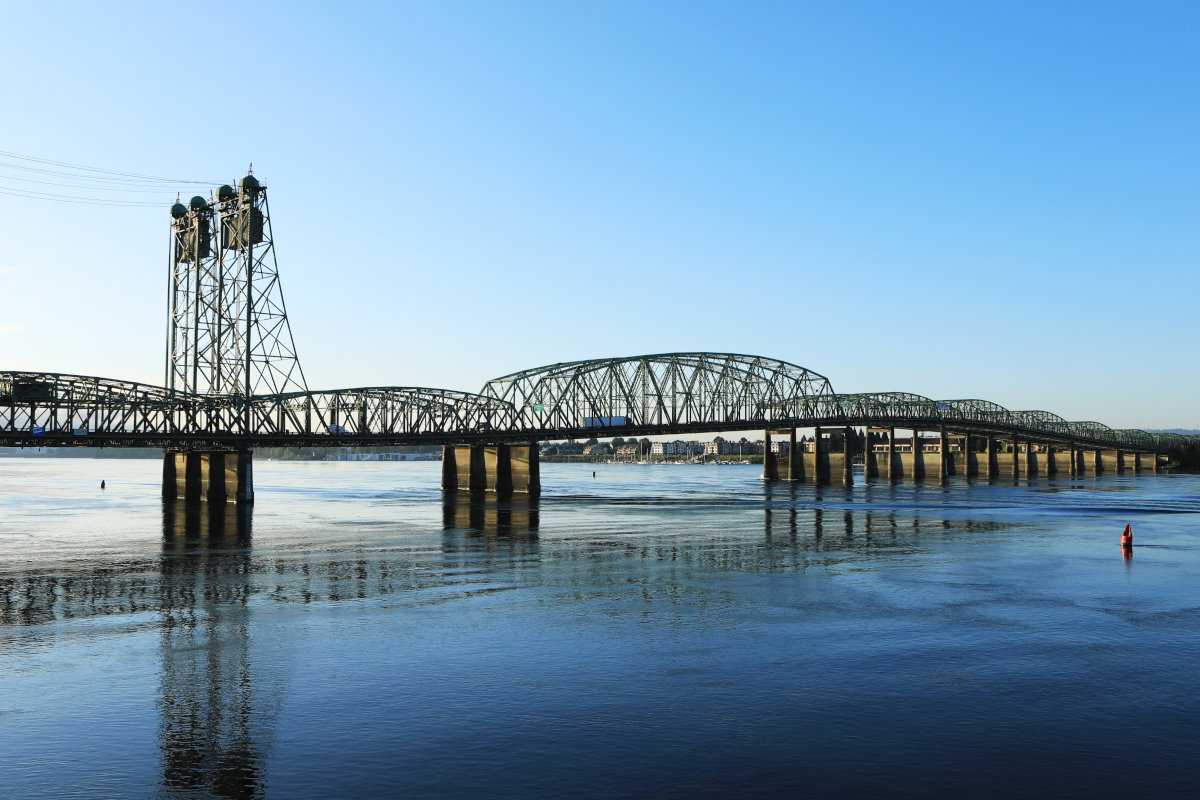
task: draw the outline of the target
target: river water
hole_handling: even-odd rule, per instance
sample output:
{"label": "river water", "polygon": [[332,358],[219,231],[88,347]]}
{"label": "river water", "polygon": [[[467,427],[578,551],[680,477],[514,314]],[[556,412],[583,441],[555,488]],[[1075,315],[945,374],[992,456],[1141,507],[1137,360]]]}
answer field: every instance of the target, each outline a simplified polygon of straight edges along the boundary
{"label": "river water", "polygon": [[[157,460],[0,459],[0,793],[4,797],[497,797],[1051,796],[1106,797],[1191,794],[1200,776],[1200,477],[1188,475],[843,487],[764,485],[754,467],[544,465],[541,502],[443,501],[437,463],[256,462],[257,505],[247,514],[162,504]],[[1126,522],[1134,524],[1136,550],[1124,559],[1118,540]]]}

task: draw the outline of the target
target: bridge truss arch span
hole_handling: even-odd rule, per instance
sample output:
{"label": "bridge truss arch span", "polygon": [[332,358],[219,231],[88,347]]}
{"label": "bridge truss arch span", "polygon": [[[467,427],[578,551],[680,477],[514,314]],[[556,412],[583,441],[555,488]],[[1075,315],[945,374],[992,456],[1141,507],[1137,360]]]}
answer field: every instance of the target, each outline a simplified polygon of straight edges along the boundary
{"label": "bridge truss arch span", "polygon": [[1043,434],[1051,438],[1065,439],[1070,437],[1072,423],[1053,413],[1041,410],[1023,410],[1011,412],[1015,425],[1035,433]]}
{"label": "bridge truss arch span", "polygon": [[735,429],[841,416],[838,399],[826,377],[798,365],[760,356],[726,353],[691,352],[659,354],[565,362],[525,370],[488,381],[480,393],[510,403],[515,409],[518,428],[540,432],[617,427],[650,433],[656,430],[719,429],[719,424]]}
{"label": "bridge truss arch span", "polygon": [[883,424],[905,422],[916,420],[936,421],[938,415],[935,401],[927,397],[907,392],[869,393],[843,394],[838,396],[838,406],[842,415],[855,424],[861,421],[873,424]]}

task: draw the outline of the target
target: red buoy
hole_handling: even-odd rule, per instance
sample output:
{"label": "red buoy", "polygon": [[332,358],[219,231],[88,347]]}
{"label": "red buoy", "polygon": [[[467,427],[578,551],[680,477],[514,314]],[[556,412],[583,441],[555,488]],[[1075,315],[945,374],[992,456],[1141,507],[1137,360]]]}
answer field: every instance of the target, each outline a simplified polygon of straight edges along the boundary
{"label": "red buoy", "polygon": [[1131,524],[1127,524],[1121,539],[1121,545],[1122,549],[1131,549],[1133,545],[1133,537]]}

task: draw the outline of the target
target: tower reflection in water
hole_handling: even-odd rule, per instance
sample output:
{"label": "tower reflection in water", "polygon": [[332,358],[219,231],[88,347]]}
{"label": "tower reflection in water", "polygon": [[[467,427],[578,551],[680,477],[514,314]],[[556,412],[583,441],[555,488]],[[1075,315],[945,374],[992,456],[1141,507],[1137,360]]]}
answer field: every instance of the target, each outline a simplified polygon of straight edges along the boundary
{"label": "tower reflection in water", "polygon": [[265,795],[265,753],[273,737],[276,703],[260,696],[270,683],[254,672],[250,651],[251,509],[231,504],[164,502],[161,566],[161,672],[158,737],[162,768],[162,789],[225,798],[251,798]]}

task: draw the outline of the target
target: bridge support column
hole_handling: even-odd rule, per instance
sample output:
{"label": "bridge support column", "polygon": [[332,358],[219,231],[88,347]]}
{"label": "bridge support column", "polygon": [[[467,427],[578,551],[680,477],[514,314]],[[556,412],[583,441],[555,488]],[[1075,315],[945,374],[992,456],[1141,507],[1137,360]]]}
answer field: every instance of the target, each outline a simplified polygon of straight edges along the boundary
{"label": "bridge support column", "polygon": [[939,430],[939,481],[944,482],[948,479],[949,468],[948,459],[950,458],[947,433],[945,427],[941,426]]}
{"label": "bridge support column", "polygon": [[864,479],[867,480],[878,477],[878,467],[876,455],[873,450],[872,441],[872,431],[870,427],[864,427]]}
{"label": "bridge support column", "polygon": [[792,427],[789,431],[789,448],[788,457],[787,480],[791,482],[799,481],[803,481],[805,477],[804,466],[804,454],[797,446],[796,428]]}
{"label": "bridge support column", "polygon": [[484,459],[484,450],[482,446],[460,445],[449,445],[443,447],[443,490],[480,492],[485,491],[487,486]]}
{"label": "bridge support column", "polygon": [[513,445],[509,446],[510,452],[511,484],[513,493],[523,493],[533,496],[540,495],[541,490],[540,477],[540,451],[538,443],[534,442],[527,445]]}
{"label": "bridge support column", "polygon": [[853,448],[852,443],[853,439],[851,427],[847,426],[844,430],[843,437],[843,452],[842,481],[843,485],[848,486],[853,485],[852,461],[853,455]]}
{"label": "bridge support column", "polygon": [[1019,452],[1019,440],[1014,436],[1012,440],[1012,470],[1014,480],[1019,480],[1021,474]]}
{"label": "bridge support column", "polygon": [[201,492],[205,500],[212,502],[222,502],[226,499],[225,484],[225,453],[199,453],[201,468]]}
{"label": "bridge support column", "polygon": [[995,467],[994,463],[995,455],[995,438],[989,434],[986,438],[986,458],[985,475],[989,480],[995,476]]}
{"label": "bridge support column", "polygon": [[895,427],[891,426],[888,430],[887,467],[887,476],[890,481],[894,479],[895,473]]}
{"label": "bridge support column", "polygon": [[1073,441],[1069,443],[1070,450],[1069,471],[1069,475],[1074,478],[1078,473],[1078,464],[1077,457],[1078,451],[1075,443]]}
{"label": "bridge support column", "polygon": [[176,451],[166,450],[163,456],[163,472],[162,497],[169,500],[224,502],[232,500],[240,504],[249,504],[254,502],[252,463],[252,451]]}
{"label": "bridge support column", "polygon": [[511,471],[510,454],[507,446],[502,445],[498,446],[482,446],[484,473],[484,491],[499,494],[506,494],[511,492]]}
{"label": "bridge support column", "polygon": [[815,427],[814,432],[813,472],[812,473],[814,483],[827,483],[830,479],[830,474],[828,454],[822,447],[823,441],[823,431],[821,427]]}
{"label": "bridge support column", "polygon": [[519,493],[534,495],[540,494],[540,457],[537,443],[525,445],[469,445],[443,446],[442,489],[447,492],[466,491],[476,493],[488,492],[500,495]]}
{"label": "bridge support column", "polygon": [[164,500],[175,500],[179,496],[178,487],[177,459],[176,454],[170,451],[164,451],[163,456],[163,465],[161,495]]}
{"label": "bridge support column", "polygon": [[764,462],[763,479],[767,481],[774,481],[779,479],[776,454],[772,452],[771,430],[764,430]]}
{"label": "bridge support column", "polygon": [[236,475],[236,502],[243,504],[253,504],[254,500],[253,465],[253,453],[251,449],[237,452]]}
{"label": "bridge support column", "polygon": [[443,446],[441,486],[443,492],[458,490],[457,456],[456,447],[447,445]]}

